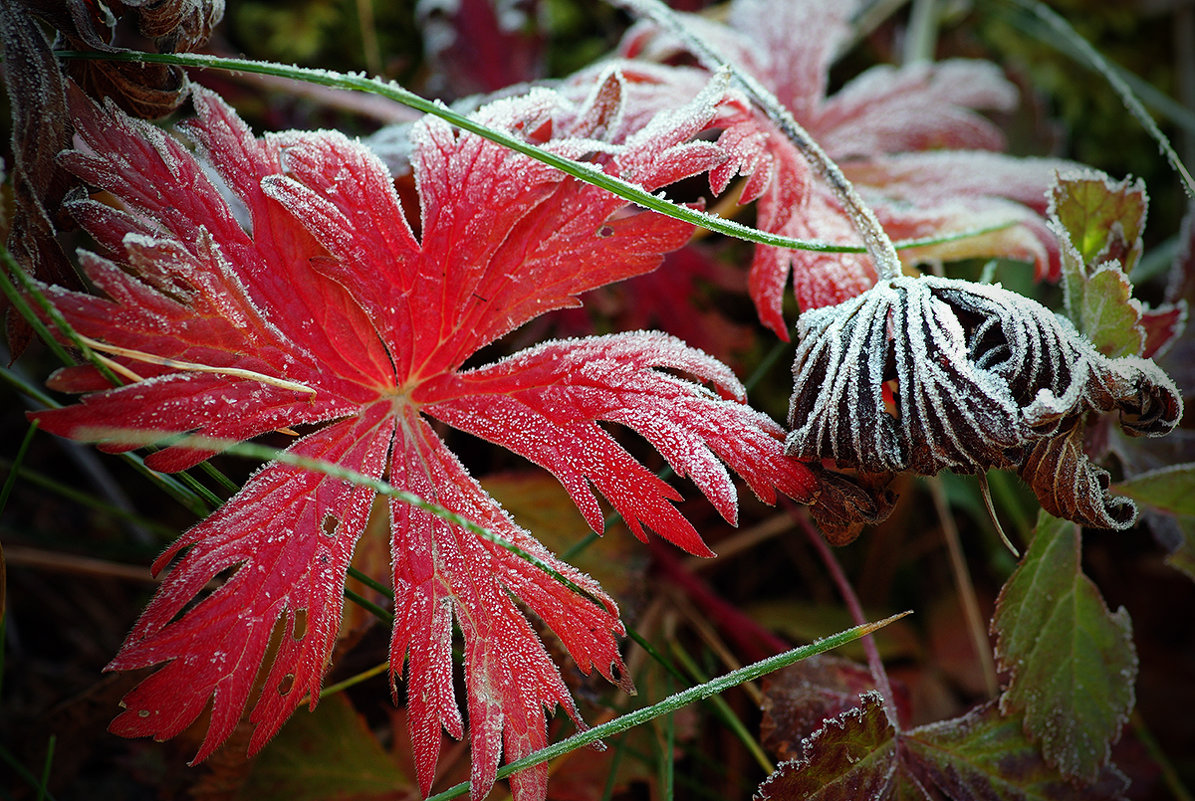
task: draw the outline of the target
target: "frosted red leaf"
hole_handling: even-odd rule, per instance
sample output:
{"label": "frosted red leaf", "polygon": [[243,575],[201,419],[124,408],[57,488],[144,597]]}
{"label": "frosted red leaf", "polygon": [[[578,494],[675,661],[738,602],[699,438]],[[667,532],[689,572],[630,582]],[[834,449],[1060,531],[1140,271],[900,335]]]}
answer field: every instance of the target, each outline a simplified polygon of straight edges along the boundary
{"label": "frosted red leaf", "polygon": [[[905,261],[1001,256],[1033,262],[1036,276],[1058,279],[1058,252],[1042,218],[1047,190],[1060,161],[1020,160],[997,153],[1006,146],[1000,129],[979,112],[1009,110],[1018,94],[993,63],[967,60],[875,66],[828,95],[826,75],[851,35],[850,20],[861,3],[808,0],[734,0],[724,25],[684,14],[685,24],[769,89],[851,179],[893,239],[921,238],[1003,225],[1000,231],[927,249],[902,252]],[[812,177],[803,156],[760,112],[731,97],[724,102],[717,120],[721,144],[732,157],[710,173],[714,192],[725,190],[736,175],[745,176],[739,202],[757,202],[757,227],[791,237],[858,246],[859,237],[830,189]],[[757,244],[749,278],[750,293],[762,322],[783,338],[789,337],[781,308],[790,274],[800,310],[837,304],[860,293],[876,281],[870,258],[861,254],[796,251]],[[626,36],[619,51],[625,57],[669,62],[685,54],[680,40],[642,23]],[[696,79],[690,66],[643,74],[690,97]]]}
{"label": "frosted red leaf", "polygon": [[[80,257],[100,296],[43,288],[70,325],[108,351],[133,382],[110,389],[92,367],[68,368],[51,380],[59,389],[89,392],[77,405],[35,414],[42,427],[66,437],[91,438],[108,429],[102,450],[129,451],[139,440],[118,430],[187,432],[239,441],[283,427],[311,427],[289,450],[389,482],[480,525],[522,553],[396,500],[390,504],[395,612],[391,658],[396,680],[406,663],[406,694],[421,789],[430,792],[442,731],[464,735],[450,661],[454,621],[464,635],[466,707],[473,750],[473,798],[487,794],[502,756],[511,762],[546,744],[546,712],[559,705],[582,726],[569,692],[522,609],[528,609],[558,636],[580,669],[626,683],[617,639],[625,633],[614,602],[594,581],[550,554],[478,485],[429,424],[432,417],[505,446],[556,474],[596,530],[602,527],[594,490],[608,499],[641,538],[647,528],[697,554],[710,551],[673,504],[681,496],[617,444],[609,423],[637,430],[732,521],[738,506],[728,467],[768,502],[779,491],[809,503],[818,483],[803,465],[783,455],[783,431],[745,403],[743,388],[726,366],[668,336],[642,332],[541,344],[493,364],[461,369],[476,350],[545,311],[578,304],[579,292],[649,271],[690,237],[690,225],[627,207],[624,200],[430,117],[412,130],[412,159],[420,206],[420,237],[410,229],[385,167],[362,146],[334,132],[277,134],[258,139],[215,94],[195,89],[196,117],[184,129],[245,212],[246,229],[194,154],[165,132],[74,94],[78,146],[61,158],[68,168],[118,202],[78,199],[71,208],[104,252]],[[203,760],[227,738],[247,708],[253,728],[250,751],[260,749],[308,694],[314,706],[340,624],[346,568],[371,506],[373,489],[273,461],[259,470],[230,501],[179,539],[154,564],[164,581],[109,669],[159,668],[128,695],[112,730],[126,736],[172,737],[211,708],[211,721],[195,759]],[[490,126],[529,136],[651,190],[709,169],[725,156],[710,142],[691,141],[715,112],[714,92],[613,140],[600,141],[604,123],[619,117],[622,81],[615,79],[579,107],[545,90],[485,106],[476,116]],[[210,454],[175,444],[146,457],[150,466],[167,472],[191,467]],[[548,770],[544,765],[511,777],[516,799],[544,798]],[[223,574],[228,580],[207,596],[203,586]],[[255,677],[264,666],[261,694],[251,699]],[[272,640],[279,648],[272,663],[262,666]]]}

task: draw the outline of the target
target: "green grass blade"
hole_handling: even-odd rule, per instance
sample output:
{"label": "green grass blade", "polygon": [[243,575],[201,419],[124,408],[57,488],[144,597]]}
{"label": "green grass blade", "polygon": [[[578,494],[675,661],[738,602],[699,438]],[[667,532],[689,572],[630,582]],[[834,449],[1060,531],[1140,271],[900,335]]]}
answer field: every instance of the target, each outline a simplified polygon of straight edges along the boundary
{"label": "green grass blade", "polygon": [[[755,243],[808,251],[838,253],[866,253],[865,247],[791,238],[759,230],[736,222],[679,205],[584,163],[574,161],[484,125],[438,102],[424,98],[392,82],[358,75],[266,62],[188,53],[90,52],[58,51],[58,57],[168,64],[178,66],[268,75],[352,91],[364,92],[379,95],[424,113],[436,116],[455,126],[535,159],[643,207],[715,232]],[[1005,228],[1015,224],[1011,222],[929,238],[894,243],[898,249],[945,243],[981,235]]]}
{"label": "green grass blade", "polygon": [[[905,612],[877,622],[860,625],[810,644],[799,647],[730,672],[707,682],[691,687],[652,705],[623,715],[608,722],[583,731],[500,768],[496,778],[502,779],[518,771],[541,764],[576,749],[615,735],[655,719],[696,701],[705,699],[745,682],[750,681],[796,662],[857,640],[909,614]],[[464,782],[430,797],[425,801],[447,801],[469,792],[469,782]]]}
{"label": "green grass blade", "polygon": [[[1195,198],[1195,181],[1165,135],[1117,69],[1062,17],[1039,0],[1005,0],[1010,3],[1034,15],[1066,44],[1066,48],[1060,48],[1063,52],[1077,54],[1079,60],[1100,74],[1118,95],[1126,108],[1154,139],[1174,170],[1178,174],[1189,197]],[[1040,37],[1043,42],[1057,46],[1049,37]]]}

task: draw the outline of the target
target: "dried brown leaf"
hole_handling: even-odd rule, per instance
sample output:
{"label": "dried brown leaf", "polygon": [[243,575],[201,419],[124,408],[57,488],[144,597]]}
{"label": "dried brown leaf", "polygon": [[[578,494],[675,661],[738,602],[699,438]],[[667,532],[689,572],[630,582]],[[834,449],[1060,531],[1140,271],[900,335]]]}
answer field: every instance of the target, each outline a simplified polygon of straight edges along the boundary
{"label": "dried brown leaf", "polygon": [[[1135,505],[1107,495],[1107,475],[1089,461],[1081,446],[1085,419],[1089,414],[1117,411],[1121,427],[1130,435],[1160,436],[1174,429],[1182,415],[1182,400],[1172,381],[1153,362],[1133,356],[1113,359],[1101,354],[1072,325],[1034,301],[997,286],[929,276],[919,278],[901,277],[881,283],[845,303],[804,313],[798,323],[799,345],[794,364],[794,390],[790,407],[787,453],[805,461],[832,459],[842,466],[877,473],[912,472],[931,476],[944,469],[977,474],[992,468],[1019,470],[1045,506],[1082,524],[1123,529],[1135,519]],[[891,407],[885,400],[885,386],[892,391]],[[832,520],[836,530],[844,528],[841,521]]]}

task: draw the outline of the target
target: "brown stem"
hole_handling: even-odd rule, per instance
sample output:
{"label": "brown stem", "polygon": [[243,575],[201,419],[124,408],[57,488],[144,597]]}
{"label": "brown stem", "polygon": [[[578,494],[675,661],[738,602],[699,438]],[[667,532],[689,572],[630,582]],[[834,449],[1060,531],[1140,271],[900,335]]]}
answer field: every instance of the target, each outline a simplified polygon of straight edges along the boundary
{"label": "brown stem", "polygon": [[987,630],[970,577],[962,550],[957,527],[948,506],[944,489],[940,478],[932,477],[928,482],[947,545],[951,563],[952,573],[974,648],[981,663],[988,697],[993,698],[998,694],[999,687]]}

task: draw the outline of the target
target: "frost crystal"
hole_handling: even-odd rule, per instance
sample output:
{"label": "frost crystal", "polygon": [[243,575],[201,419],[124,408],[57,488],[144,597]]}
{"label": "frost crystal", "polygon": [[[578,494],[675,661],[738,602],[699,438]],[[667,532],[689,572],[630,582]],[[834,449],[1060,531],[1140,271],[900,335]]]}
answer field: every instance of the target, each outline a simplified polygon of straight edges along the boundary
{"label": "frost crystal", "polygon": [[[1109,475],[1088,460],[1081,443],[1086,416],[1119,410],[1121,427],[1130,435],[1160,436],[1174,429],[1182,415],[1182,400],[1174,384],[1152,361],[1134,357],[1112,359],[1101,354],[1066,321],[1035,302],[1001,287],[935,277],[901,277],[883,282],[845,303],[808,312],[800,317],[786,452],[803,460],[829,459],[867,474],[889,475],[905,470],[929,476],[944,468],[974,474],[993,468],[1016,470],[1033,488],[1043,506],[1053,514],[1095,527],[1123,529],[1132,524],[1137,511],[1130,500],[1108,496]],[[891,406],[885,402],[886,389],[891,392]]]}

